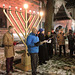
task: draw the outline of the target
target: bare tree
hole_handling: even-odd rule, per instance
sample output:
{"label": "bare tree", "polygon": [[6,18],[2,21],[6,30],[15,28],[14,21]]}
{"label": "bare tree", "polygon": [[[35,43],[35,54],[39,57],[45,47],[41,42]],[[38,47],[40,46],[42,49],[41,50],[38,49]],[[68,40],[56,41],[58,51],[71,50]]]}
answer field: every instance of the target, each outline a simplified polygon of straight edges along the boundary
{"label": "bare tree", "polygon": [[[45,25],[45,29],[46,35],[48,31],[51,31],[52,27],[53,17],[53,13],[54,7],[53,9],[54,1],[54,0],[38,0],[42,2],[43,8],[44,9],[45,7],[45,23],[44,27]],[[44,5],[45,1],[47,1],[46,7],[45,4]]]}
{"label": "bare tree", "polygon": [[53,0],[47,0],[46,9],[45,14],[46,12],[45,17],[45,29],[46,35],[49,30],[50,32],[52,28],[53,16]]}

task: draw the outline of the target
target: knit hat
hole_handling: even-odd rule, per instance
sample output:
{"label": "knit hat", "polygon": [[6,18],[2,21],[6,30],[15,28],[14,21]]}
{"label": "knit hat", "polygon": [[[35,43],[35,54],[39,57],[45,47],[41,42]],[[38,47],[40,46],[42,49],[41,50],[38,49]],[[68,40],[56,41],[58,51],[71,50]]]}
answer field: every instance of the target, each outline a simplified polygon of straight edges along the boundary
{"label": "knit hat", "polygon": [[39,30],[40,33],[45,30],[41,28]]}
{"label": "knit hat", "polygon": [[61,28],[60,31],[61,31],[65,30]]}
{"label": "knit hat", "polygon": [[73,30],[69,29],[69,33],[72,33],[72,31]]}

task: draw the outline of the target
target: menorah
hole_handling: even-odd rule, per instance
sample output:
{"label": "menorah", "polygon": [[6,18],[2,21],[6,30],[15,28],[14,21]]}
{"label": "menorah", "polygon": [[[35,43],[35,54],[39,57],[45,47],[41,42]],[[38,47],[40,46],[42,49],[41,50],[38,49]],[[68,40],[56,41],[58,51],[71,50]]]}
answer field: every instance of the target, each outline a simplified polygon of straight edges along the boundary
{"label": "menorah", "polygon": [[[21,63],[20,64],[18,64],[15,66],[21,69],[21,70],[27,71],[31,69],[31,63],[30,63],[31,62],[30,56],[27,55],[28,51],[27,51],[26,39],[27,39],[28,34],[31,32],[32,28],[36,25],[37,28],[40,23],[42,19],[42,16],[43,16],[43,12],[40,12],[40,13],[38,12],[38,14],[35,14],[35,11],[33,11],[34,14],[31,14],[31,10],[30,10],[30,15],[29,18],[27,17],[27,8],[28,8],[28,5],[26,4],[24,5],[24,8],[25,8],[25,17],[23,16],[23,14],[22,14],[23,12],[22,12],[22,8],[20,8],[20,12],[17,11],[17,7],[15,7],[16,10],[15,10],[15,13],[21,25],[22,26],[25,32],[25,36],[21,28],[20,27],[15,18],[14,18],[14,15],[12,14],[11,6],[9,6],[9,10],[8,11],[14,22],[15,22],[16,25],[22,34],[25,39],[25,41],[22,39],[22,37],[19,35],[19,33],[18,33],[17,29],[15,27],[10,17],[9,17],[9,15],[6,13],[6,11],[5,11],[5,4],[3,4],[3,11],[9,22],[10,22],[12,26],[14,26],[15,33],[16,32],[20,39],[23,43],[25,45],[25,52],[23,54],[21,58]],[[29,32],[30,25],[31,26],[32,22],[35,20],[34,24],[32,26]],[[28,25],[29,20],[30,20],[31,16],[33,16],[29,25]],[[37,19],[35,20],[35,17],[37,16]],[[21,15],[19,16],[19,14]],[[23,22],[25,23],[23,24]],[[40,17],[39,14],[40,14]],[[20,17],[20,16],[22,16]],[[22,20],[24,20],[22,21]],[[37,23],[37,22],[39,22]],[[28,34],[27,34],[28,33]]]}

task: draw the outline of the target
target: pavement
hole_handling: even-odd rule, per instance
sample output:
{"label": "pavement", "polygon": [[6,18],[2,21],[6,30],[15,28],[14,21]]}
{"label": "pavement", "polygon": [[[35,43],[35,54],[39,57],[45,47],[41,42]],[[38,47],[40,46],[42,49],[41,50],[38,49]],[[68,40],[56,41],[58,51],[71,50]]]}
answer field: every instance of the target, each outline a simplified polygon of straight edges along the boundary
{"label": "pavement", "polygon": [[[48,64],[38,65],[37,72],[38,72],[37,75],[75,75],[75,58],[69,58],[69,56],[65,57],[62,55],[62,57],[60,57],[57,55],[58,56],[53,56],[53,58],[52,58],[48,61],[46,61],[47,63]],[[5,61],[4,52],[4,48],[2,47],[0,47],[0,75],[5,75],[6,73],[6,69],[5,64],[6,66]],[[15,49],[15,53],[16,51],[15,56],[15,60],[20,59],[21,59],[22,53],[21,54],[17,52],[24,50],[25,50],[25,48],[23,44],[19,44],[14,47]],[[14,67],[14,68],[17,72],[11,74],[14,75],[31,75],[31,70],[27,72],[25,72],[19,69],[15,68],[15,64]],[[70,50],[67,50],[67,54],[69,51]]]}

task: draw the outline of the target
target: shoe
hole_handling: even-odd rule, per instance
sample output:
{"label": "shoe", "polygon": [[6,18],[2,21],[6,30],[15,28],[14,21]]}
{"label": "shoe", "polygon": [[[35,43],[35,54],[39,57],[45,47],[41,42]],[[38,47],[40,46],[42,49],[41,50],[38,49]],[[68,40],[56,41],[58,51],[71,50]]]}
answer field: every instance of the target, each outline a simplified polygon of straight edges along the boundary
{"label": "shoe", "polygon": [[61,57],[61,55],[58,56]]}
{"label": "shoe", "polygon": [[57,54],[58,53],[55,53],[55,57]]}
{"label": "shoe", "polygon": [[44,63],[39,63],[39,65],[42,65]]}
{"label": "shoe", "polygon": [[52,57],[53,56],[50,56],[50,60]]}
{"label": "shoe", "polygon": [[40,72],[35,72],[38,74],[40,74]]}
{"label": "shoe", "polygon": [[16,70],[11,70],[12,73],[17,72]]}
{"label": "shoe", "polygon": [[10,73],[6,73],[6,75],[13,75]]}
{"label": "shoe", "polygon": [[48,64],[45,62],[43,62],[43,64]]}

